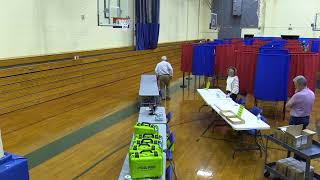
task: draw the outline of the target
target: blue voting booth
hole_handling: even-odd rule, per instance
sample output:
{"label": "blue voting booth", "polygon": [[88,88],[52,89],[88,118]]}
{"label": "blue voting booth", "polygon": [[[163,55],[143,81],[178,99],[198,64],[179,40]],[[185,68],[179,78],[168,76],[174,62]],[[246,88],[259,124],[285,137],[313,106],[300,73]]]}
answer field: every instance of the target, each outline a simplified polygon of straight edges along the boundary
{"label": "blue voting booth", "polygon": [[16,155],[6,152],[4,157],[0,159],[0,180],[29,180],[28,164],[28,160],[26,158]]}
{"label": "blue voting booth", "polygon": [[195,45],[193,51],[193,60],[192,73],[193,75],[202,76],[212,77],[214,75],[215,55],[215,49],[216,45],[214,44],[209,43],[207,44],[203,44]]}
{"label": "blue voting booth", "polygon": [[256,78],[255,82],[254,95],[256,99],[268,101],[287,101],[288,97],[288,87],[290,68],[290,56],[288,50],[278,49],[274,49],[272,50],[260,50],[260,55],[259,53],[256,69]]}

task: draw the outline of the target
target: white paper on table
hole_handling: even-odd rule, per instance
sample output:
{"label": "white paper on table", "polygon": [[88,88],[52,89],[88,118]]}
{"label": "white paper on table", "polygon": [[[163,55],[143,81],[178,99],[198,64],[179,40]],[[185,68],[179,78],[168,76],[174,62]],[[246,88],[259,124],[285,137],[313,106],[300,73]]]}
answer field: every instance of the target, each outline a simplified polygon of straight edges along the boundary
{"label": "white paper on table", "polygon": [[4,157],[3,143],[2,142],[1,129],[0,131],[0,158]]}
{"label": "white paper on table", "polygon": [[231,118],[229,118],[232,122],[237,123],[242,121],[238,118],[236,117],[235,117]]}
{"label": "white paper on table", "polygon": [[222,114],[227,117],[231,117],[236,115],[235,114],[231,112],[223,112]]}

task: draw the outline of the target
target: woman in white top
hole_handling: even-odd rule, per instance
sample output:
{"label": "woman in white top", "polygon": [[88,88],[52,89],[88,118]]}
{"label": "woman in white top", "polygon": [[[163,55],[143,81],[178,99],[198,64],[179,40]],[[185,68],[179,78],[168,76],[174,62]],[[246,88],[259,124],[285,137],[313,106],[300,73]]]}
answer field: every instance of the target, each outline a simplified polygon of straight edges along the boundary
{"label": "woman in white top", "polygon": [[236,100],[239,92],[239,79],[237,75],[236,74],[236,68],[233,67],[229,67],[228,70],[228,75],[226,88],[227,94],[234,101]]}

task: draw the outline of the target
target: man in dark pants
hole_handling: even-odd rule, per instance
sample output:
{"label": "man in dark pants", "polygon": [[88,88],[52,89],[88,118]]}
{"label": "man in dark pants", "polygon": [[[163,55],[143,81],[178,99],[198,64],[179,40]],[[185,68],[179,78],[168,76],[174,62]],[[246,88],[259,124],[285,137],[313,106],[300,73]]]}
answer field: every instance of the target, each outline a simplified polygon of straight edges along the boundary
{"label": "man in dark pants", "polygon": [[[289,123],[291,125],[298,125],[302,124],[304,130],[309,124],[310,120],[310,116],[315,100],[315,96],[313,92],[308,88],[307,87],[307,81],[304,76],[298,76],[293,79],[293,81],[296,89],[295,93],[291,98],[286,105],[287,108],[290,108],[290,115],[291,115]],[[298,160],[304,160],[304,159],[295,154],[294,158]]]}
{"label": "man in dark pants", "polygon": [[166,100],[170,100],[170,92],[169,90],[170,82],[173,76],[173,69],[166,56],[162,56],[161,61],[162,62],[158,63],[155,69],[155,72],[160,83],[160,88],[163,96],[162,100],[165,100],[164,96],[165,98],[166,96]]}
{"label": "man in dark pants", "polygon": [[291,115],[289,123],[291,125],[298,125],[302,124],[304,129],[309,125],[310,117],[311,112],[315,101],[315,96],[313,92],[307,87],[307,81],[304,76],[298,76],[293,79],[293,81],[296,89],[295,93],[285,106],[290,109],[290,115]]}

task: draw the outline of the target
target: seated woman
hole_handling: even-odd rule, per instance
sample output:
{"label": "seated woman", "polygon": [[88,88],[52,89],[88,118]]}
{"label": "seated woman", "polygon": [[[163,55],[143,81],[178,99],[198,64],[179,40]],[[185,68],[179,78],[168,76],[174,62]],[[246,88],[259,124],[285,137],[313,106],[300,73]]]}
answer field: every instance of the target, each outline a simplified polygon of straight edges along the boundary
{"label": "seated woman", "polygon": [[228,75],[226,88],[227,96],[229,96],[234,101],[236,100],[239,92],[239,79],[237,75],[236,77],[236,68],[233,67],[229,67],[228,70]]}

